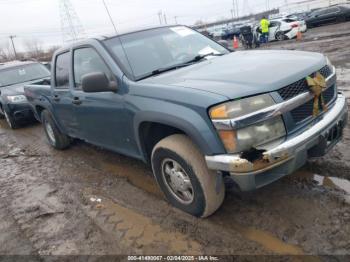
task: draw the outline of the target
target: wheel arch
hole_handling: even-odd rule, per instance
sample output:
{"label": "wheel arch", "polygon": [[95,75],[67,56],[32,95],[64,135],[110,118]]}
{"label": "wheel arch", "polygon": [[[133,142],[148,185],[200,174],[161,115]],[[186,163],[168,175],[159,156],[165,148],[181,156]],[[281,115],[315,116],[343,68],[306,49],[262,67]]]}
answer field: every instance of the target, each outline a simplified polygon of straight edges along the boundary
{"label": "wheel arch", "polygon": [[139,146],[142,157],[145,162],[149,163],[153,148],[161,139],[174,134],[183,134],[189,137],[198,147],[202,154],[207,155],[212,155],[218,153],[223,153],[224,149],[215,132],[216,131],[211,130],[211,126],[203,119],[192,122],[185,118],[164,113],[158,113],[150,112],[146,113],[144,112],[141,117],[137,117],[135,120],[135,132],[138,146]]}

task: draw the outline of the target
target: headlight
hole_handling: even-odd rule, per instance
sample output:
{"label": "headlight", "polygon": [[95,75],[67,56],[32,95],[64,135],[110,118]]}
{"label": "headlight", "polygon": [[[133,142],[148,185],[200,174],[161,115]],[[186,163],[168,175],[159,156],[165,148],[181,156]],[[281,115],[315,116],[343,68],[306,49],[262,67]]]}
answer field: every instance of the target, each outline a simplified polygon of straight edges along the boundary
{"label": "headlight", "polygon": [[273,105],[276,103],[273,100],[270,95],[266,94],[265,95],[261,95],[239,100],[226,103],[211,108],[209,112],[211,119],[230,119],[239,117],[256,111]]}
{"label": "headlight", "polygon": [[19,103],[26,102],[27,100],[25,96],[23,95],[18,95],[14,96],[7,96],[7,100],[11,102],[12,103]]}
{"label": "headlight", "polygon": [[[260,123],[252,125],[236,130],[218,130],[218,133],[228,153],[235,153],[245,151],[273,141],[285,136],[286,134],[284,123],[281,116],[279,116]],[[210,109],[209,113],[212,120],[222,120],[236,118],[255,112],[258,110],[274,105],[275,103],[270,95],[265,94],[260,96],[252,97],[231,102],[216,106]]]}

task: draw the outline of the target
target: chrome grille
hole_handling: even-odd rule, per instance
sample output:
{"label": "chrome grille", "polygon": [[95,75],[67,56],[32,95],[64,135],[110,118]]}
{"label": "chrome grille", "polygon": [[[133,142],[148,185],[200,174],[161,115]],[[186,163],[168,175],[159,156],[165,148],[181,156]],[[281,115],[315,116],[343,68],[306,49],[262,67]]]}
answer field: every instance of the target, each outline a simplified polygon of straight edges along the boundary
{"label": "chrome grille", "polygon": [[[282,100],[287,100],[296,96],[302,93],[310,91],[307,82],[305,78],[303,78],[289,85],[278,90],[279,95],[284,99]],[[318,71],[326,78],[330,76],[332,74],[331,69],[328,65],[326,65]],[[313,77],[316,73],[316,72],[311,75]]]}
{"label": "chrome grille", "polygon": [[[311,100],[306,103],[298,107],[291,111],[291,114],[296,124],[304,120],[312,115],[313,109],[313,100]],[[335,85],[333,85],[323,92],[323,95],[325,103],[328,104],[331,102],[335,95]],[[322,110],[321,105],[320,106],[320,110]]]}

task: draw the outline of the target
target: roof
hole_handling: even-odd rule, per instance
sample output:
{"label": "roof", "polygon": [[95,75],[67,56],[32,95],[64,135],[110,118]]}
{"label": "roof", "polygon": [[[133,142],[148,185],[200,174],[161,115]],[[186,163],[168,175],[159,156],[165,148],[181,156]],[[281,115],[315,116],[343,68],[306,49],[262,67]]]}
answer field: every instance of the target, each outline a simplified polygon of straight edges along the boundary
{"label": "roof", "polygon": [[115,34],[105,35],[93,37],[94,38],[98,40],[104,40],[118,36],[120,36],[133,33],[145,31],[154,29],[171,27],[178,26],[184,26],[186,25],[182,25],[178,24],[180,25],[168,25],[150,26],[146,26],[130,28],[125,30],[117,30],[117,33]]}
{"label": "roof", "polygon": [[83,39],[81,39],[68,43],[57,50],[54,54],[63,52],[67,50],[73,46],[79,45],[81,43],[85,43],[89,39],[94,39],[99,41],[103,41],[114,37],[121,36],[133,33],[139,32],[156,29],[160,28],[164,28],[176,26],[185,26],[183,25],[161,25],[157,26],[139,27],[132,29],[124,30],[120,30],[115,34],[105,35],[101,35],[90,37]]}
{"label": "roof", "polygon": [[0,63],[0,70],[9,68],[21,66],[31,64],[36,63],[38,62],[30,61],[19,61],[15,60],[13,61],[2,63]]}

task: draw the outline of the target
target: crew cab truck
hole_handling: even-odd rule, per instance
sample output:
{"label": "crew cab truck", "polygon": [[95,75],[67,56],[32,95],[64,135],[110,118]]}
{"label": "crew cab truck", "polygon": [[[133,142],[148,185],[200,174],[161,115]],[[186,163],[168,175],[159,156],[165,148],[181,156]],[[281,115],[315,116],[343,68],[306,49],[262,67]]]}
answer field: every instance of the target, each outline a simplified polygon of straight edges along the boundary
{"label": "crew cab truck", "polygon": [[10,128],[15,129],[22,123],[25,121],[34,119],[32,111],[24,94],[24,85],[41,80],[50,83],[50,71],[46,69],[46,67],[40,63],[28,61],[12,61],[0,65],[0,118],[5,118]]}
{"label": "crew cab truck", "polygon": [[[345,97],[337,91],[335,69],[323,54],[295,51],[253,51],[231,52],[217,43],[185,26],[167,26],[124,33],[116,36],[88,39],[58,50],[53,57],[51,87],[41,82],[26,86],[25,94],[37,117],[42,122],[49,144],[58,149],[66,149],[75,137],[113,151],[143,160],[151,165],[156,180],[169,202],[178,208],[195,216],[206,217],[216,211],[222,203],[225,195],[224,176],[235,182],[242,191],[250,191],[268,184],[293,172],[305,164],[309,157],[322,156],[340,140],[347,118],[347,105]],[[328,110],[321,110],[318,115],[313,114],[314,95],[310,90],[305,78],[309,76],[313,77],[317,71],[324,76],[326,84],[322,94]]]}

